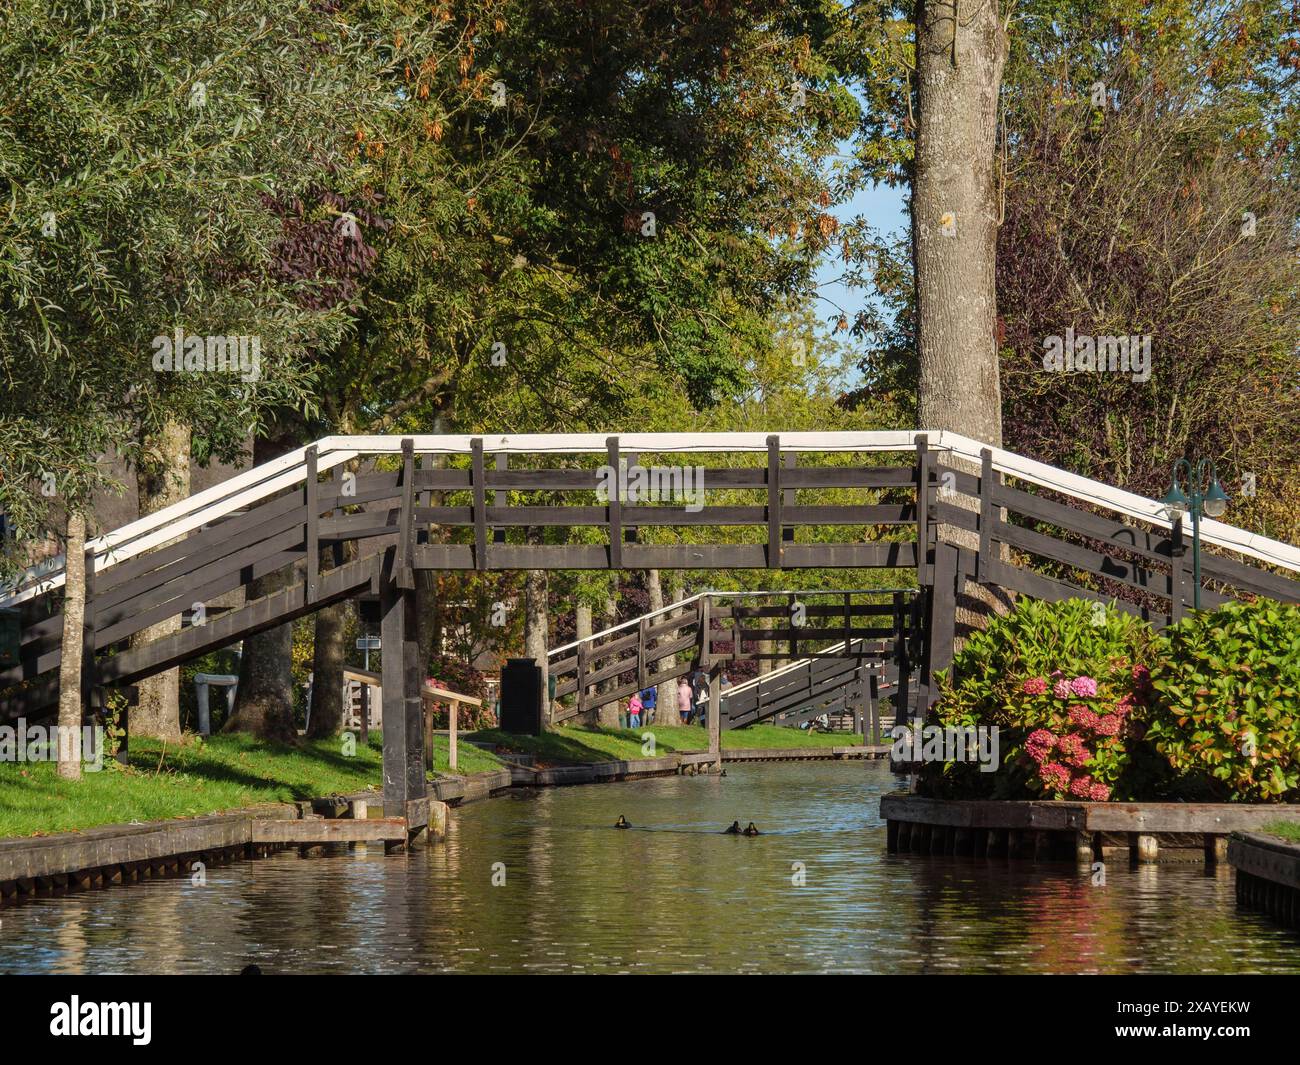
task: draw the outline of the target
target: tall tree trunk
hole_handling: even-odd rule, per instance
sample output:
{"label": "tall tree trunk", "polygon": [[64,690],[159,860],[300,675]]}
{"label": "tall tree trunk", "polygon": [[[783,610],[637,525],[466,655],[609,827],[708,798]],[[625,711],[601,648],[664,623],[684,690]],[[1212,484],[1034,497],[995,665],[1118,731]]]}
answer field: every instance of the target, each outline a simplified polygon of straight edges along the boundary
{"label": "tall tree trunk", "polygon": [[[235,709],[223,728],[223,732],[249,732],[263,739],[291,742],[297,738],[293,715],[292,625],[287,623],[244,639]],[[247,596],[250,601],[271,594],[288,586],[295,579],[294,567],[288,566],[249,583]],[[292,440],[283,435],[264,440],[258,439],[254,445],[254,464],[267,462],[293,447]]]}
{"label": "tall tree trunk", "polygon": [[[592,609],[589,603],[578,601],[575,608],[575,639],[581,641],[590,637],[593,631],[592,616]],[[589,724],[591,715],[584,713],[580,719],[582,724]],[[575,693],[575,699],[582,693]]]}
{"label": "tall tree trunk", "polygon": [[315,614],[314,625],[313,670],[310,719],[307,735],[312,738],[328,738],[338,733],[342,727],[344,704],[345,625],[350,603],[344,601],[324,607]]}
{"label": "tall tree trunk", "polygon": [[[139,517],[152,514],[188,497],[190,490],[190,462],[191,436],[189,427],[169,418],[158,433],[145,439],[136,472]],[[153,737],[175,742],[181,739],[179,693],[180,669],[172,668],[138,681],[139,701],[129,711],[129,735]],[[148,627],[131,637],[130,647],[140,647],[179,631],[182,618],[175,616]]]}
{"label": "tall tree trunk", "polygon": [[[995,272],[997,231],[1001,216],[996,158],[1001,80],[1009,43],[996,0],[964,6],[957,0],[920,0],[916,18],[919,123],[916,143],[912,218],[919,360],[918,411],[920,429],[954,431],[997,448],[1002,442]],[[1006,597],[966,581],[954,602],[959,638],[984,623]],[[978,535],[953,525],[939,525],[935,534],[944,541],[977,549]],[[948,502],[970,510],[979,507],[976,499],[955,493]],[[979,466],[950,460],[957,469],[978,475]]]}
{"label": "tall tree trunk", "polygon": [[[524,588],[525,598],[525,629],[524,634],[525,656],[534,660],[541,668],[542,697],[544,710],[543,717],[545,727],[550,728],[552,721],[552,709],[550,705],[547,662],[549,621],[548,614],[548,576],[546,570],[528,570],[525,576]],[[541,527],[529,527],[526,538],[529,544],[541,544]]]}
{"label": "tall tree trunk", "polygon": [[[616,700],[600,707],[597,712],[597,722],[599,726],[609,728],[618,728],[620,723],[619,718],[619,705]],[[601,628],[607,628],[617,624],[617,604],[615,598],[611,597],[606,601],[605,616],[605,623]],[[618,681],[615,677],[601,682],[597,686],[597,691],[602,692],[612,690],[618,686]]]}
{"label": "tall tree trunk", "polygon": [[[342,727],[345,711],[344,672],[347,650],[345,642],[347,621],[353,606],[345,601],[321,608],[314,616],[313,659],[311,702],[307,733],[310,738],[327,738],[338,734]],[[357,541],[349,540],[334,547],[329,564],[335,567],[354,561],[357,556]],[[360,462],[354,458],[343,468],[354,475],[359,472]],[[348,512],[343,508],[329,512],[328,516],[339,516]],[[345,432],[352,432],[351,421],[345,419],[343,427]],[[423,576],[426,571],[419,571],[416,578]]]}
{"label": "tall tree trunk", "polygon": [[916,146],[913,208],[919,364],[918,414],[921,429],[955,431],[997,447],[1002,441],[996,330],[995,252],[999,213],[995,163],[1000,87],[1008,43],[995,0],[963,6],[950,0],[924,0],[918,5],[916,29],[919,94],[919,125]]}
{"label": "tall tree trunk", "polygon": [[[647,570],[646,581],[650,613],[662,609],[665,600],[660,571],[656,569]],[[671,723],[664,701],[672,683],[655,684],[656,696],[655,724]],[[651,624],[663,622],[665,618],[661,616],[653,620]],[[656,672],[660,667],[660,663],[654,663],[651,668]],[[647,648],[647,652],[652,649],[657,641],[652,641]],[[668,668],[665,662],[662,668]]]}
{"label": "tall tree trunk", "polygon": [[[84,512],[70,510],[66,520],[65,584],[57,724],[57,775],[62,779],[79,780],[82,774],[80,734],[83,712],[82,690],[83,636],[86,585],[85,578],[85,553],[86,525]],[[65,743],[64,736],[76,736],[77,743]]]}

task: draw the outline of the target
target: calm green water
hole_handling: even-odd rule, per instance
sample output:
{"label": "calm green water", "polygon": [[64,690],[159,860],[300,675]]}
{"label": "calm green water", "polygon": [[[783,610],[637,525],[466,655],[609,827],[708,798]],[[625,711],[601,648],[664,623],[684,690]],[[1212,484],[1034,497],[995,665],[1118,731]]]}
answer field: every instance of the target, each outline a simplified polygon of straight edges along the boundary
{"label": "calm green water", "polygon": [[[447,842],[409,855],[386,856],[377,848],[303,860],[293,853],[211,869],[203,888],[178,879],[42,900],[0,911],[0,972],[233,972],[254,961],[268,972],[620,972],[717,971],[802,972],[1300,972],[1300,936],[1235,909],[1232,873],[1193,866],[1130,867],[1111,862],[1105,887],[1095,887],[1071,865],[887,855],[877,798],[895,785],[884,763],[783,763],[729,767],[727,777],[669,777],[633,783],[556,789],[478,803],[453,813]],[[756,822],[765,835],[750,839],[719,834],[734,819]],[[627,832],[611,828],[620,813],[637,827]]]}

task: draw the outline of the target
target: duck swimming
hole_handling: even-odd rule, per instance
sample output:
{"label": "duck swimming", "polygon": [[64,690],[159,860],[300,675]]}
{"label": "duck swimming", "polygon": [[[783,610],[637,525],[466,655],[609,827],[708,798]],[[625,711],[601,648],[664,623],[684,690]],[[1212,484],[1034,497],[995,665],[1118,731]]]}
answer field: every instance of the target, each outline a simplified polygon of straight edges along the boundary
{"label": "duck swimming", "polygon": [[738,821],[733,821],[731,826],[724,830],[724,834],[741,834],[741,830]]}
{"label": "duck swimming", "polygon": [[615,828],[624,829],[629,829],[632,827],[625,817],[626,816],[620,814],[614,826]]}
{"label": "duck swimming", "polygon": [[743,831],[743,835],[748,836],[756,836],[760,834],[754,823],[751,821]]}

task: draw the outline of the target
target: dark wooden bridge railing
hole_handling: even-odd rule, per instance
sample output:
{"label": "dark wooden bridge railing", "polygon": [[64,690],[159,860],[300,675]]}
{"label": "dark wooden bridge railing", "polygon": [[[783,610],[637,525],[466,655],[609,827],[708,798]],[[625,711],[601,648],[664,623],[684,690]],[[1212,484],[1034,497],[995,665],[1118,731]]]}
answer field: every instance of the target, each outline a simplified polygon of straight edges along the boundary
{"label": "dark wooden bridge railing", "polygon": [[[376,595],[386,580],[379,553],[393,547],[392,588],[409,592],[417,569],[644,568],[884,568],[913,571],[924,597],[925,626],[918,657],[922,706],[933,696],[935,675],[951,662],[957,597],[968,579],[1041,598],[1076,596],[1110,601],[1164,625],[1184,615],[1194,597],[1186,542],[1146,505],[1138,519],[1089,481],[1098,504],[1066,491],[1081,479],[1060,473],[1060,490],[995,470],[991,449],[972,467],[967,445],[958,460],[919,433],[912,448],[869,442],[850,465],[835,453],[836,434],[825,434],[827,452],[783,450],[781,436],[769,435],[753,466],[704,465],[704,506],[597,499],[601,465],[641,458],[610,436],[600,454],[551,451],[512,459],[498,452],[489,466],[483,440],[473,440],[466,455],[418,455],[412,438],[385,459],[395,470],[345,472],[345,456],[365,457],[365,437],[349,452],[334,440],[321,467],[315,446],[304,450],[300,470],[287,460],[250,472],[232,497],[248,504],[194,510],[169,538],[167,524],[135,523],[149,535],[122,536],[123,557],[88,550],[85,687],[123,684],[343,598]],[[52,706],[61,638],[60,593],[33,586],[18,598],[23,630],[18,664],[0,671],[0,715]],[[1266,595],[1285,601],[1300,601],[1300,581],[1207,549],[1202,560],[1207,604],[1235,595]],[[635,636],[669,655],[687,650],[700,619],[657,620]],[[741,610],[726,616],[737,626],[740,640],[800,638],[798,633],[774,633],[754,624],[774,618]],[[179,617],[184,628],[145,647],[128,647],[127,639],[154,624]],[[250,602],[249,582],[283,570],[289,574],[283,590]],[[848,613],[849,638],[867,638],[874,615]],[[801,541],[799,529],[814,526],[838,529],[840,541]],[[716,449],[690,454],[690,447],[662,458],[717,463]],[[525,542],[526,529],[565,529],[554,543]],[[587,665],[607,684],[624,672],[611,661]],[[1034,465],[999,452],[1002,469],[1029,470]],[[1295,550],[1268,540],[1265,555],[1289,559]],[[727,527],[738,527],[748,542],[720,542]],[[749,502],[717,502],[719,492],[749,494]],[[511,503],[511,494],[535,492],[550,498]],[[670,533],[660,542],[646,542],[654,529]],[[355,560],[343,563],[346,543]]]}

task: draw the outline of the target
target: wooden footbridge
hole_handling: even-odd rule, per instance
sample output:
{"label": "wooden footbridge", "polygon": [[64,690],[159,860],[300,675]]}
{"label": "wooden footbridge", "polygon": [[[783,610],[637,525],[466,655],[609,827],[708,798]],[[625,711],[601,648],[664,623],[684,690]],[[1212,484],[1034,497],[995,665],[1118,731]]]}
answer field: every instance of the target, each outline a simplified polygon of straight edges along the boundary
{"label": "wooden footbridge", "polygon": [[[124,685],[345,598],[377,598],[383,622],[384,811],[417,827],[426,792],[415,623],[415,570],[606,569],[887,569],[910,576],[917,590],[910,602],[905,664],[890,655],[898,687],[908,686],[906,705],[927,708],[952,655],[958,601],[974,583],[1041,598],[1081,597],[1108,601],[1164,625],[1182,616],[1194,600],[1184,527],[1170,524],[1159,503],[949,432],[328,437],[90,541],[86,549],[87,594],[81,688],[87,706],[108,687]],[[20,662],[0,672],[0,717],[48,713],[57,701],[63,568],[59,558],[26,574],[0,604],[22,612]],[[1237,593],[1300,600],[1300,549],[1214,521],[1202,522],[1204,602],[1211,605]],[[652,623],[634,634],[664,648],[700,639],[701,661],[717,686],[723,654],[715,644],[710,601],[700,606],[703,633],[676,636]],[[726,715],[733,724],[758,719],[776,689],[730,694]],[[293,572],[285,587],[261,598],[247,598],[250,581],[279,571]],[[159,622],[180,617],[183,628],[139,647],[126,639]],[[873,616],[851,612],[842,635],[849,663],[859,656],[854,620]],[[729,617],[744,642],[749,616],[734,602]],[[234,603],[220,614],[195,608],[220,600]],[[600,681],[598,669],[573,688],[574,693]],[[715,745],[722,713],[711,721]]]}
{"label": "wooden footbridge", "polygon": [[872,743],[881,743],[886,715],[895,722],[904,721],[916,710],[916,677],[923,640],[922,596],[914,589],[744,592],[704,592],[551,650],[547,670],[556,679],[554,720],[566,721],[624,700],[634,692],[701,671],[718,673],[743,662],[780,663],[775,669],[714,693],[720,706],[719,729],[723,731],[765,721],[795,725],[823,716],[850,717],[853,730]]}

